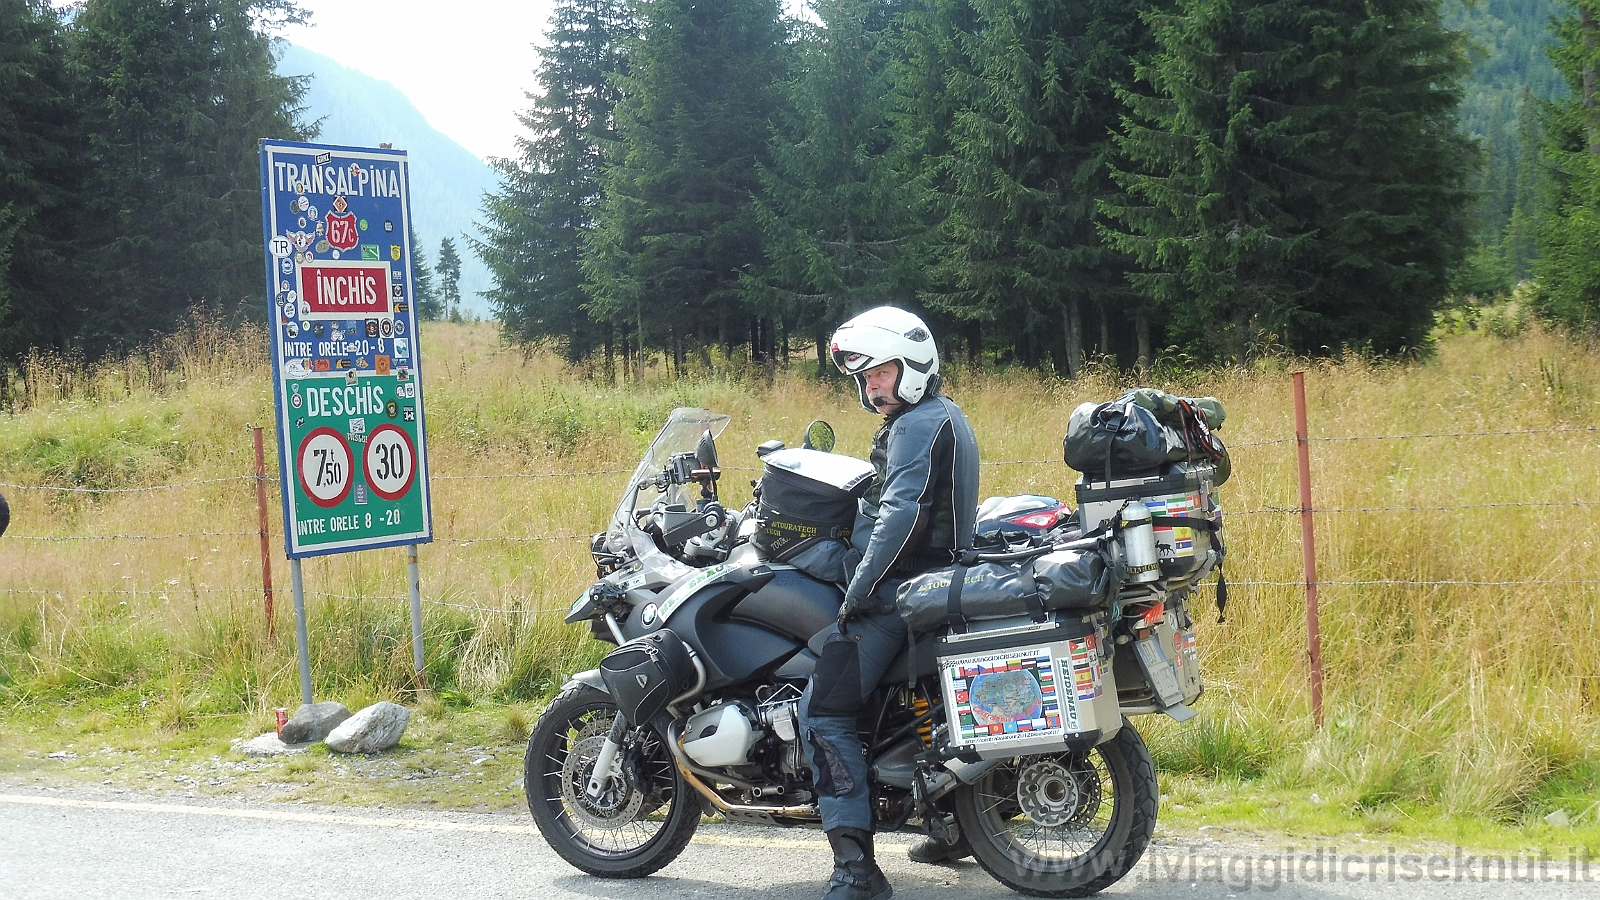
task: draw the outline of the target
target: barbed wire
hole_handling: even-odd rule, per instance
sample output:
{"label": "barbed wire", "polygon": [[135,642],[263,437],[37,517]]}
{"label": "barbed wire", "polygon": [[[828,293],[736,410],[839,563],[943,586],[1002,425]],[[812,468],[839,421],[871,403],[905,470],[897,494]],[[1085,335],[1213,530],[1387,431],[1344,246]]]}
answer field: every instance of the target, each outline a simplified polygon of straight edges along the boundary
{"label": "barbed wire", "polygon": [[468,611],[511,615],[542,614],[560,612],[565,613],[569,608],[568,606],[527,608],[502,608],[468,605],[424,598],[423,603],[435,606],[441,606]]}
{"label": "barbed wire", "polygon": [[1600,432],[1600,426],[1575,426],[1543,429],[1490,430],[1382,435],[1365,435],[1314,437],[1308,439],[1313,442],[1335,442],[1431,439],[1489,436],[1515,436],[1522,435]]}
{"label": "barbed wire", "polygon": [[[1585,507],[1600,506],[1600,500],[1553,500],[1549,501],[1508,501],[1447,505],[1403,505],[1356,507],[1311,507],[1313,514],[1381,512],[1452,511],[1482,509],[1526,507],[1531,508]],[[1224,509],[1224,517],[1267,514],[1283,514],[1296,515],[1306,511],[1298,507],[1264,507],[1236,511]]]}
{"label": "barbed wire", "polygon": [[[1513,429],[1373,435],[1313,436],[1308,441],[1321,443],[1338,442],[1458,438],[1463,437],[1593,433],[1600,432],[1600,426],[1573,426],[1541,429]],[[93,488],[57,485],[0,482],[0,487],[18,490],[29,490],[89,494],[126,494],[170,490],[203,485],[257,480],[257,476],[248,474],[125,488]],[[590,470],[563,472],[539,472],[431,475],[429,480],[474,480],[585,477],[629,474],[635,470],[630,468]],[[1060,463],[1058,458],[1002,460],[981,461],[984,466],[1045,465]],[[1295,443],[1298,438],[1277,438],[1230,443],[1226,446],[1232,449]],[[760,467],[722,466],[727,471],[761,471]],[[276,484],[280,479],[275,476],[265,476],[263,480]]]}
{"label": "barbed wire", "polygon": [[[1353,580],[1334,579],[1324,580],[1318,579],[1314,583],[1319,586],[1491,586],[1499,587],[1522,586],[1580,585],[1600,585],[1600,579],[1551,579],[1505,580],[1497,581],[1461,579],[1433,580],[1381,579]],[[1304,587],[1308,583],[1304,580],[1289,581],[1235,580],[1230,578],[1226,581],[1229,589],[1240,586]]]}
{"label": "barbed wire", "polygon": [[131,596],[156,595],[176,593],[261,594],[261,588],[222,588],[201,586],[197,587],[185,587],[180,584],[161,588],[149,589],[83,588],[70,589],[66,588],[42,589],[0,588],[0,592],[9,594],[42,595],[60,596],[65,594]]}
{"label": "barbed wire", "polygon": [[58,542],[104,540],[121,540],[144,541],[209,537],[259,536],[261,531],[234,531],[232,532],[211,532],[179,533],[152,535],[126,534],[45,536],[41,535],[11,535],[9,539],[44,542]]}
{"label": "barbed wire", "polygon": [[[1456,511],[1476,509],[1590,507],[1600,506],[1600,500],[1563,500],[1503,501],[1449,505],[1403,505],[1352,507],[1312,507],[1313,514],[1337,514],[1383,512]],[[100,541],[119,540],[144,541],[222,537],[259,537],[260,530],[155,534],[58,535],[9,535],[14,540],[44,542]],[[465,546],[481,543],[532,543],[562,541],[588,541],[593,536],[591,532],[542,535],[494,535],[451,537],[436,537],[434,542]],[[1304,511],[1300,507],[1267,507],[1245,509],[1224,509],[1224,518],[1259,515],[1297,515]]]}
{"label": "barbed wire", "polygon": [[609,469],[585,471],[534,473],[505,473],[449,475],[429,475],[429,481],[472,480],[525,479],[601,476],[623,474],[631,474],[635,469]]}
{"label": "barbed wire", "polygon": [[[256,481],[256,475],[238,475],[146,486],[127,488],[90,488],[50,485],[36,485],[5,482],[0,482],[0,487],[21,490],[52,491],[68,493],[97,494],[120,494],[141,493],[176,489],[201,485],[214,484],[238,481]],[[271,477],[271,481],[278,480]]]}
{"label": "barbed wire", "polygon": [[491,543],[495,542],[512,543],[527,543],[568,540],[580,540],[587,541],[591,539],[593,533],[588,534],[563,534],[539,536],[500,536],[457,538],[439,538],[438,541],[464,546],[479,543]]}

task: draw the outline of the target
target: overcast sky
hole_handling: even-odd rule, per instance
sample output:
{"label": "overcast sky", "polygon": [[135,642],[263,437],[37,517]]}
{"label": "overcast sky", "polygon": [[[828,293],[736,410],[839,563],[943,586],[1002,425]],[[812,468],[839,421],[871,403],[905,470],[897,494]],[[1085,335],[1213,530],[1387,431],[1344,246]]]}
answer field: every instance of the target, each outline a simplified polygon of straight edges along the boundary
{"label": "overcast sky", "polygon": [[513,155],[513,138],[521,127],[514,116],[530,105],[523,93],[534,88],[535,53],[533,43],[542,39],[550,13],[550,0],[301,0],[313,17],[309,25],[287,27],[280,36],[364,73],[390,82],[407,95],[433,126],[481,157]]}

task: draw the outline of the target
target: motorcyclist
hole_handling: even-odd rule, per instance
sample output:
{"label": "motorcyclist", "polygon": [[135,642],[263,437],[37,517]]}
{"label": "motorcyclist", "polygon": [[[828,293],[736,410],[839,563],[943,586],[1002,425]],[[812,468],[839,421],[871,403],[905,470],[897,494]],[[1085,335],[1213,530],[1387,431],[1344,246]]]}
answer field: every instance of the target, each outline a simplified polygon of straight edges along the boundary
{"label": "motorcyclist", "polygon": [[[920,317],[893,307],[878,307],[849,320],[834,333],[830,350],[837,368],[857,380],[862,406],[885,417],[872,442],[871,461],[878,473],[873,490],[863,499],[852,538],[854,565],[836,630],[831,628],[800,707],[803,736],[835,865],[824,900],[885,900],[893,891],[875,861],[867,765],[856,722],[862,707],[908,638],[894,604],[896,590],[910,575],[951,562],[955,551],[972,547],[978,491],[978,447],[960,407],[939,392],[938,354],[934,340]],[[911,850],[914,861],[932,862],[959,857],[963,852],[931,838]]]}

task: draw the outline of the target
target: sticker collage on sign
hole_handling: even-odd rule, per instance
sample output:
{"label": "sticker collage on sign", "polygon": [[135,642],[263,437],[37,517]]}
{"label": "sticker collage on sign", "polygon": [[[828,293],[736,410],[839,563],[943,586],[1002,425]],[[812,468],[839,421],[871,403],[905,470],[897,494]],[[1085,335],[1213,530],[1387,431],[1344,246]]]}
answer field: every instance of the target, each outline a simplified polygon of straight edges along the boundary
{"label": "sticker collage on sign", "polygon": [[268,141],[262,143],[263,206],[269,274],[274,370],[287,551],[291,558],[428,541],[432,536],[411,262],[406,153],[400,151],[347,148]]}

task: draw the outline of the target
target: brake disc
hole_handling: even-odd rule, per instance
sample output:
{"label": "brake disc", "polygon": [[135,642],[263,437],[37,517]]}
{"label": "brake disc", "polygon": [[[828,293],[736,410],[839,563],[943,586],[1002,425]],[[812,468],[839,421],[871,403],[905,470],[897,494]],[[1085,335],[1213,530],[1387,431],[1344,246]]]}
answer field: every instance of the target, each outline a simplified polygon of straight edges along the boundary
{"label": "brake disc", "polygon": [[598,799],[589,797],[587,791],[588,782],[600,751],[608,737],[609,723],[605,732],[582,737],[572,744],[562,768],[562,798],[569,811],[585,824],[599,829],[612,830],[620,828],[636,819],[645,799],[641,792],[633,788],[632,780],[617,772],[609,780],[607,788]]}

